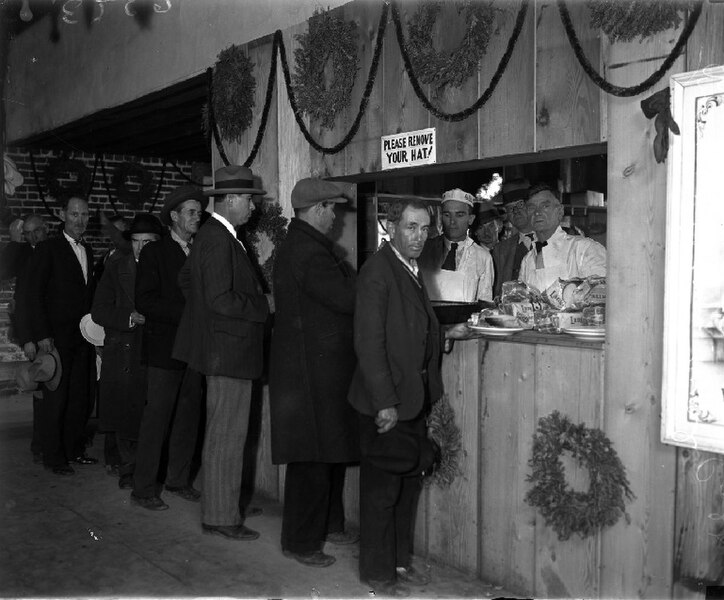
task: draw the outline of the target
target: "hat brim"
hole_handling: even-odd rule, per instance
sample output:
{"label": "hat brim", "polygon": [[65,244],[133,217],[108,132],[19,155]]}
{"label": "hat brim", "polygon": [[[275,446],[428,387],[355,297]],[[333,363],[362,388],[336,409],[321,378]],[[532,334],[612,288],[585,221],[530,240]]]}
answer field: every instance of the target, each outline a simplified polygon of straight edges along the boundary
{"label": "hat brim", "polygon": [[102,347],[104,344],[105,332],[104,328],[93,321],[90,312],[82,317],[79,326],[82,334],[85,340],[95,346]]}
{"label": "hat brim", "polygon": [[60,357],[58,352],[56,348],[54,348],[49,354],[54,358],[56,367],[53,377],[48,381],[44,384],[49,391],[54,391],[58,388],[62,375],[62,365]]}
{"label": "hat brim", "polygon": [[231,194],[244,194],[261,195],[266,194],[266,190],[255,188],[227,188],[225,189],[211,189],[203,191],[204,196],[211,196]]}
{"label": "hat brim", "polygon": [[159,214],[159,219],[164,226],[171,227],[172,225],[172,221],[169,214],[181,204],[189,200],[193,200],[198,201],[201,205],[201,211],[205,211],[208,204],[209,199],[207,195],[200,191],[199,191],[198,195],[183,197],[174,202],[163,206]]}

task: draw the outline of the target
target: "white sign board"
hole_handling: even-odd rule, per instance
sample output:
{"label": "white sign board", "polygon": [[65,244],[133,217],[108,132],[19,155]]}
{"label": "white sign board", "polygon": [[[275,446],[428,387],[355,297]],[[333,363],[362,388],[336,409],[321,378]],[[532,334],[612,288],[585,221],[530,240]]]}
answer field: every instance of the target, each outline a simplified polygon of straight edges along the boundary
{"label": "white sign board", "polygon": [[381,137],[381,166],[382,170],[410,167],[436,163],[436,138],[435,127],[426,129],[390,135]]}

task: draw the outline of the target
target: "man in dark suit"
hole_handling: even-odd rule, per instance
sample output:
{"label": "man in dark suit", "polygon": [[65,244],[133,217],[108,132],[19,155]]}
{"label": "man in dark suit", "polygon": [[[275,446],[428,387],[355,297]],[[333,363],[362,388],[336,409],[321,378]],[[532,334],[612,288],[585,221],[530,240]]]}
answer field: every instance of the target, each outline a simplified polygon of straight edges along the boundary
{"label": "man in dark suit", "polygon": [[88,201],[75,195],[60,199],[62,204],[61,218],[64,223],[62,234],[38,244],[29,265],[26,306],[32,319],[32,338],[37,341],[38,349],[48,353],[56,347],[62,363],[62,377],[56,390],[45,389],[39,419],[44,466],[58,475],[71,475],[75,472],[68,462],[80,464],[95,464],[98,460],[85,454],[85,428],[92,409],[91,389],[95,379],[95,353],[93,347],[83,338],[79,326],[81,318],[90,311],[94,287],[92,249],[81,239],[89,222]]}
{"label": "man in dark suit", "polygon": [[334,223],[336,203],[346,202],[350,195],[341,185],[315,178],[299,180],[292,191],[291,199],[295,214],[289,226],[287,237],[277,250],[274,269],[275,320],[271,346],[270,371],[270,395],[272,458],[273,464],[287,464],[286,470],[281,544],[284,554],[307,566],[324,567],[334,563],[335,557],[321,552],[326,538],[334,543],[355,543],[357,536],[344,530],[344,512],[342,497],[346,463],[359,461],[359,444],[356,413],[345,400],[355,365],[352,331],[355,296],[355,280],[352,272],[335,253],[332,241],[327,237]]}
{"label": "man in dark suit", "polygon": [[169,235],[144,247],[140,254],[138,265],[135,300],[137,310],[145,317],[142,358],[148,368],[147,402],[144,409],[139,433],[133,491],[131,497],[134,504],[150,510],[164,510],[169,507],[157,494],[157,481],[164,443],[168,440],[168,463],[165,483],[167,491],[189,501],[199,502],[200,493],[191,486],[190,471],[199,427],[202,379],[201,374],[172,357],[173,344],[186,301],[178,284],[178,275],[190,252],[193,236],[198,232],[201,214],[208,201],[197,187],[187,185],[175,189],[166,197],[160,216],[162,223],[169,228]]}
{"label": "man in dark suit", "polygon": [[236,540],[254,540],[259,533],[244,526],[239,506],[244,448],[248,428],[252,382],[262,374],[264,326],[272,305],[271,297],[265,296],[243,243],[236,238],[236,228],[248,222],[254,208],[252,196],[266,193],[255,186],[251,169],[233,165],[216,170],[214,187],[203,192],[214,199],[214,213],[201,228],[194,242],[194,249],[179,277],[187,299],[176,337],[173,356],[207,376],[207,417],[202,460],[202,531]]}
{"label": "man in dark suit", "polygon": [[452,326],[443,332],[432,308],[416,262],[427,239],[430,217],[424,205],[414,201],[395,201],[390,206],[387,219],[390,241],[365,263],[358,279],[354,325],[354,342],[358,363],[348,395],[349,401],[359,414],[361,459],[360,466],[360,576],[378,595],[409,596],[409,589],[404,584],[421,586],[429,582],[429,577],[412,566],[412,531],[422,472],[431,466],[433,455],[427,437],[425,419],[428,408],[442,395],[442,383],[439,364],[442,345],[445,339],[465,339],[473,336],[464,324]]}

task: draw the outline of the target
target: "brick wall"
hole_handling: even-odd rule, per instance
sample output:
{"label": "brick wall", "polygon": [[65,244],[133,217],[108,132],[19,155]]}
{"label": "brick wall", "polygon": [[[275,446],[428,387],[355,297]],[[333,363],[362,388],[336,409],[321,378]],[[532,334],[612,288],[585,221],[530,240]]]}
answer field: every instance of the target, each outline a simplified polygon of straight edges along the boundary
{"label": "brick wall", "polygon": [[[167,162],[165,170],[163,159],[135,157],[124,155],[102,155],[101,159],[105,165],[108,189],[105,183],[100,163],[96,171],[89,200],[90,218],[85,237],[92,246],[96,259],[109,248],[110,241],[101,231],[100,213],[104,212],[108,217],[118,212],[130,222],[136,212],[152,210],[157,217],[166,194],[173,189],[189,182],[183,175],[200,184],[205,174],[210,174],[210,165],[205,164],[181,162],[175,163],[179,169],[175,169],[171,162]],[[61,231],[62,225],[58,218],[48,213],[56,213],[59,206],[52,197],[44,197],[48,208],[44,204],[31,165],[30,156],[27,151],[10,147],[7,152],[24,178],[23,184],[16,189],[13,196],[5,198],[7,210],[12,213],[0,227],[0,243],[9,241],[8,226],[13,218],[25,216],[34,212],[41,214],[49,225],[49,236]],[[123,162],[138,162],[152,173],[153,199],[156,195],[156,190],[163,171],[163,182],[155,207],[151,201],[138,208],[118,203],[112,181],[116,167]],[[45,179],[45,170],[51,160],[60,157],[57,153],[50,151],[38,151],[33,154],[39,181],[44,193],[47,194],[47,183]],[[94,154],[75,153],[67,157],[83,162],[92,175],[96,158]],[[130,180],[126,183],[132,189],[137,189],[137,181]]]}

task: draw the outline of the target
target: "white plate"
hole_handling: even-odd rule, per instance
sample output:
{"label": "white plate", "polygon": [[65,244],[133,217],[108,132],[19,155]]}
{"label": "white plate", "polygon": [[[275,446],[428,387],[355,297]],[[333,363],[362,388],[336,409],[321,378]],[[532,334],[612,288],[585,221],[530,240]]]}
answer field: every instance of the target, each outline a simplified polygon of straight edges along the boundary
{"label": "white plate", "polygon": [[468,325],[469,328],[477,332],[479,332],[492,337],[507,337],[515,333],[526,330],[525,328],[519,327],[509,328],[489,326],[473,325]]}
{"label": "white plate", "polygon": [[581,326],[579,327],[571,327],[563,328],[562,331],[581,339],[587,339],[600,340],[605,338],[606,329],[604,328],[589,326]]}

